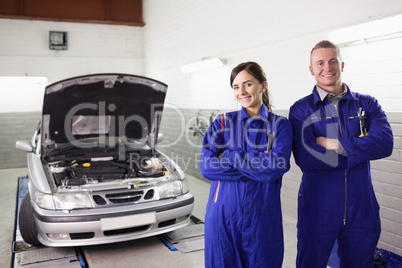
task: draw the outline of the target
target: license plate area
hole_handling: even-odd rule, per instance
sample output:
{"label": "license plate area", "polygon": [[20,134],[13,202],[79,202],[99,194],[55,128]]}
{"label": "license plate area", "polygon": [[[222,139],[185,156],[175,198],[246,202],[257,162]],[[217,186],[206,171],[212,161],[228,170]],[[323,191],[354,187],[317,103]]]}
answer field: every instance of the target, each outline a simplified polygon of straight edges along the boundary
{"label": "license plate area", "polygon": [[156,222],[156,213],[154,212],[148,212],[150,213],[145,213],[133,215],[119,217],[107,218],[102,218],[101,221],[101,227],[103,231],[120,229],[140,226],[152,224]]}

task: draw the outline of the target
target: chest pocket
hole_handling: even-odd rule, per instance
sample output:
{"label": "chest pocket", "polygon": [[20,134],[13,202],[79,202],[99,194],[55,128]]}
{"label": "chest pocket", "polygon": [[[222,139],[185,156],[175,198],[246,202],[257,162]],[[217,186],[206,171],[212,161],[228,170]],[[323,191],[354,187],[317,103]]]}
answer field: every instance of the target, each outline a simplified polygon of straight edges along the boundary
{"label": "chest pocket", "polygon": [[314,130],[315,137],[319,137],[321,136],[331,138],[338,138],[339,128],[338,122],[337,118],[335,118],[331,116],[323,117],[317,116],[313,116],[309,118],[310,123]]}
{"label": "chest pocket", "polygon": [[360,124],[358,116],[349,116],[347,119],[347,128],[346,128],[348,135],[348,137],[357,137],[361,134],[360,131]]}

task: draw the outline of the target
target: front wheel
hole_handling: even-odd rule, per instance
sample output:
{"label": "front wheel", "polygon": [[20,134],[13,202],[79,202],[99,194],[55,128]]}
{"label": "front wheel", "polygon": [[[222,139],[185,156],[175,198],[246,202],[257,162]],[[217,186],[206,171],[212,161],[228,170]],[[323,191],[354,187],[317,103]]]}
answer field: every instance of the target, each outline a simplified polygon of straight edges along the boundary
{"label": "front wheel", "polygon": [[23,199],[21,203],[19,214],[19,227],[21,235],[25,242],[35,246],[40,246],[42,245],[38,239],[38,232],[33,213],[33,209],[31,205],[29,192],[27,193]]}

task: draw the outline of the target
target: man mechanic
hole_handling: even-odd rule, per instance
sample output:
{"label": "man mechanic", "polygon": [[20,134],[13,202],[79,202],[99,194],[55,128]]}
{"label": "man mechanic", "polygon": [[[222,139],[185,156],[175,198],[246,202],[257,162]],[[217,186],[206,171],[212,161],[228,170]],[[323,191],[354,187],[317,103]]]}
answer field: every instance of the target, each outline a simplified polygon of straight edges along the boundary
{"label": "man mechanic", "polygon": [[330,41],[322,40],[312,49],[310,59],[310,70],[316,81],[316,85],[311,94],[295,102],[290,109],[289,119],[293,127],[293,151],[296,162],[303,172],[298,199],[298,236],[296,268],[325,268],[336,240],[338,243],[338,253],[340,267],[362,268],[373,267],[375,250],[381,231],[379,208],[372,185],[369,161],[390,156],[393,149],[393,133],[384,111],[374,97],[353,92],[340,80],[344,65],[342,61],[339,48]]}

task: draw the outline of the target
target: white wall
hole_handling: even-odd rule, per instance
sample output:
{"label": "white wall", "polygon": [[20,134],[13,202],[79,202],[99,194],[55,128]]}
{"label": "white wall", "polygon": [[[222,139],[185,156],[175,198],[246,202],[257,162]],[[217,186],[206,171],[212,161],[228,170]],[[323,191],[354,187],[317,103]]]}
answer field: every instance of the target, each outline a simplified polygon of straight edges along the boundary
{"label": "white wall", "polygon": [[[144,75],[144,56],[143,27],[137,27],[75,23],[66,23],[42,21],[0,19],[0,113],[35,111],[41,111],[43,98],[44,87],[48,84],[70,77],[94,73],[113,72],[130,73]],[[49,31],[68,31],[68,50],[55,51],[49,49]],[[18,77],[22,76],[33,77],[46,77],[48,82],[40,84],[35,83],[29,84]],[[10,79],[3,79],[7,76],[15,77],[15,82],[9,83]]]}
{"label": "white wall", "polygon": [[[143,27],[138,27],[76,23],[41,21],[20,20],[0,19],[0,76],[40,76],[47,77],[50,83],[73,76],[104,72],[116,72],[133,73],[141,75],[144,73],[144,56]],[[49,50],[49,31],[68,31],[68,51],[59,51]]]}
{"label": "white wall", "polygon": [[402,37],[395,39],[391,39],[379,42],[371,43],[364,45],[353,46],[341,48],[343,57],[345,62],[345,67],[343,76],[343,80],[355,90],[361,93],[369,94],[377,98],[386,112],[395,111],[402,112],[402,49]]}
{"label": "white wall", "polygon": [[[274,106],[278,109],[288,109],[294,101],[311,92],[314,82],[308,71],[310,49],[320,40],[328,38],[328,33],[338,28],[402,13],[402,0],[373,0],[331,1],[313,0],[303,1],[293,0],[289,1],[225,0],[212,0],[196,1],[176,0],[166,1],[148,0],[144,2],[145,33],[144,38],[145,44],[146,74],[169,84],[168,101],[184,108],[214,108],[231,109],[236,108],[229,84],[229,74],[231,69],[240,62],[251,60],[259,62],[266,71]],[[227,65],[223,68],[207,72],[189,75],[180,72],[180,65],[200,60],[205,57],[217,57],[228,60]],[[363,75],[356,79],[345,80],[354,90],[360,90],[368,86]],[[395,108],[395,102],[388,103],[389,95],[384,99],[379,95],[380,101],[386,110],[402,110],[399,106]],[[401,75],[402,52],[399,48],[394,54],[394,66],[398,66]],[[382,87],[384,81],[378,80],[369,87]],[[344,59],[347,67],[353,58],[349,60],[345,52]],[[400,99],[402,94],[394,89],[391,94],[397,94]],[[402,84],[400,79],[395,86],[400,88]],[[364,57],[370,59],[371,53]],[[349,71],[346,67],[345,74]],[[378,70],[372,69],[372,73]]]}

